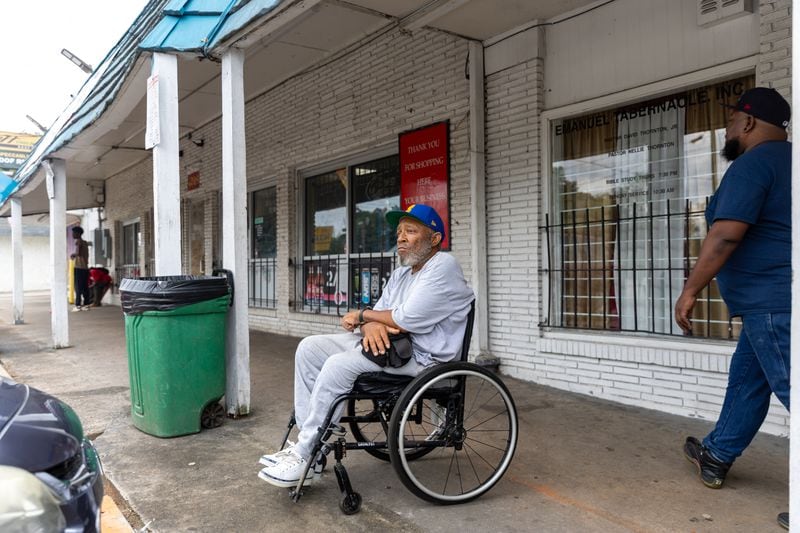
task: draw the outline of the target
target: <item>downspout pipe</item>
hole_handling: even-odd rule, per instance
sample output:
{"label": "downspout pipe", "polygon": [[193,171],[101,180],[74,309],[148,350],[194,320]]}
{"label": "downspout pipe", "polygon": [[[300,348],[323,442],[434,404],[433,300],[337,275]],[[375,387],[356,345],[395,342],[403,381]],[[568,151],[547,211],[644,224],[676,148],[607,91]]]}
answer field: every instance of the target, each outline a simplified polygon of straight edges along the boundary
{"label": "downspout pipe", "polygon": [[202,50],[202,53],[205,58],[217,61],[217,59],[211,56],[209,50],[210,45],[214,40],[235,4],[236,4],[237,0],[230,0],[227,6],[218,18],[217,22],[205,39]]}
{"label": "downspout pipe", "polygon": [[489,317],[487,259],[486,206],[485,184],[486,180],[485,163],[485,91],[484,50],[482,42],[472,41],[468,44],[469,56],[468,72],[469,78],[470,201],[471,255],[471,276],[473,288],[476,294],[476,326],[475,331],[478,350],[476,361],[480,365],[494,368],[499,365],[499,359],[489,354]]}

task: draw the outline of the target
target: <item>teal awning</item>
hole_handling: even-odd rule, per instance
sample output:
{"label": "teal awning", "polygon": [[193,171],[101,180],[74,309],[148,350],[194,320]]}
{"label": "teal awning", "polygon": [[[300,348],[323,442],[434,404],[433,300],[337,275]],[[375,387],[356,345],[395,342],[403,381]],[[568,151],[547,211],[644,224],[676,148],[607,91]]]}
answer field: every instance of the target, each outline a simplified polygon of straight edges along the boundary
{"label": "teal awning", "polygon": [[11,195],[18,186],[18,183],[10,177],[0,171],[0,205],[2,205],[8,197],[12,196]]}
{"label": "teal awning", "polygon": [[142,41],[139,46],[143,50],[158,52],[192,52],[206,54],[227,37],[256,19],[270,12],[279,4],[281,0],[171,0],[163,11],[163,17],[156,26]]}

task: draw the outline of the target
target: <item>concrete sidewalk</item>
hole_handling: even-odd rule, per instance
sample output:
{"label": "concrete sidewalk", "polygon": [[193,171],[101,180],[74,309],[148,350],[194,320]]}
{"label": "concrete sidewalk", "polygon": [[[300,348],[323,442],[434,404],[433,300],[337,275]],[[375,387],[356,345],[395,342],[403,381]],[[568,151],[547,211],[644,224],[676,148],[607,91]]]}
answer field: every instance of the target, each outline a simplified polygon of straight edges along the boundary
{"label": "concrete sidewalk", "polygon": [[273,488],[257,478],[259,456],[279,444],[291,406],[293,352],[299,338],[251,332],[252,415],[239,420],[227,420],[222,427],[179,438],[160,439],[138,431],[130,422],[129,384],[122,312],[117,306],[70,314],[71,349],[49,350],[50,325],[48,294],[26,294],[24,326],[10,326],[10,296],[0,294],[0,360],[14,378],[56,395],[74,407],[101,454],[106,472],[133,527],[157,531],[272,531],[293,530],[358,531],[556,531],[606,532],[627,531],[782,531],[775,521],[777,513],[788,509],[788,440],[761,434],[731,471],[723,490],[710,490],[701,485],[694,467],[684,459],[680,448],[686,435],[704,436],[713,421],[694,420],[620,405],[507,378],[520,415],[520,442],[513,464],[501,482],[483,497],[464,505],[441,507],[417,499],[401,485],[390,465],[354,451],[344,460],[354,486],[365,498],[360,514],[345,517],[338,509],[338,486],[330,468],[320,483],[309,489],[298,504],[291,503],[286,490]]}

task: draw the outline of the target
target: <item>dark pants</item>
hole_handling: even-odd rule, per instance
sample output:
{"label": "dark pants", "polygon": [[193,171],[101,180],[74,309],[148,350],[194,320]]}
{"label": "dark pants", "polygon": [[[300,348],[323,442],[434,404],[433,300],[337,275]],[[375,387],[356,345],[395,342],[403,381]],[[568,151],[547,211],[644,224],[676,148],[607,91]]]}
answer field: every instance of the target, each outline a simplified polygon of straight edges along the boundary
{"label": "dark pants", "polygon": [[95,306],[101,306],[101,301],[109,286],[109,283],[95,283],[92,287],[92,304]]}
{"label": "dark pants", "polygon": [[768,412],[772,392],[789,411],[790,377],[790,331],[791,313],[766,313],[742,316],[743,330],[730,364],[728,386],[720,415],[714,430],[702,441],[716,459],[726,462],[733,462],[750,443],[758,431]]}
{"label": "dark pants", "polygon": [[89,285],[88,287],[89,277],[89,269],[75,268],[74,271],[74,284],[75,306],[79,307],[90,304]]}

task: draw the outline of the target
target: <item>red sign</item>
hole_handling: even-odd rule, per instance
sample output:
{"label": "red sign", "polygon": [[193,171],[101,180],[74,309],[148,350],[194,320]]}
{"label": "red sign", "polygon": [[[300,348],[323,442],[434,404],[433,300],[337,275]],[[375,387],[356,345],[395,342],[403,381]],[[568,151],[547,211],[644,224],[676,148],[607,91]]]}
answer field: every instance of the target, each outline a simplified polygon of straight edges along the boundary
{"label": "red sign", "polygon": [[415,204],[424,204],[433,207],[442,218],[445,228],[445,238],[442,245],[443,250],[449,249],[450,228],[449,215],[449,121],[443,121],[422,128],[401,133],[399,137],[400,170],[401,182],[400,192],[401,210]]}
{"label": "red sign", "polygon": [[195,171],[187,175],[187,190],[193,190],[199,188],[200,184],[200,171]]}

